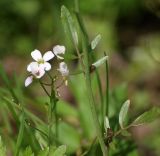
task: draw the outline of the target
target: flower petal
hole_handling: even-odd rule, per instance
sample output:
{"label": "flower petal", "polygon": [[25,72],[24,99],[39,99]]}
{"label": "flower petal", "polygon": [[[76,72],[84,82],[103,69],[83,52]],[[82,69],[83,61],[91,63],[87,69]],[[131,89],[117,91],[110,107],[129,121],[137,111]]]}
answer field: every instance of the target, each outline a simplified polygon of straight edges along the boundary
{"label": "flower petal", "polygon": [[45,62],[44,65],[44,70],[49,71],[51,68],[51,64],[47,62]]}
{"label": "flower petal", "polygon": [[31,55],[34,60],[37,61],[41,59],[42,59],[42,55],[40,51],[36,49],[32,52],[31,51]]}
{"label": "flower petal", "polygon": [[58,69],[61,73],[63,77],[64,75],[64,77],[69,75],[69,71],[66,63],[65,62],[61,62],[59,65],[59,69]]}
{"label": "flower petal", "polygon": [[31,72],[33,75],[37,73],[39,69],[39,64],[36,62],[31,62],[29,66],[30,66]]}
{"label": "flower petal", "polygon": [[39,68],[39,70],[37,74],[34,76],[38,79],[39,79],[44,76],[45,72],[43,68]]}
{"label": "flower petal", "polygon": [[59,59],[63,60],[64,58],[62,56],[56,55],[58,59]]}
{"label": "flower petal", "polygon": [[27,67],[27,71],[30,72],[31,72],[31,70],[30,63]]}
{"label": "flower petal", "polygon": [[26,78],[25,83],[25,87],[27,87],[31,84],[33,80],[33,76],[30,76]]}
{"label": "flower petal", "polygon": [[57,45],[54,47],[53,46],[53,51],[55,55],[60,54],[64,54],[65,52],[65,46]]}
{"label": "flower petal", "polygon": [[53,52],[51,51],[47,51],[44,55],[43,57],[44,61],[48,61],[52,59],[54,56]]}

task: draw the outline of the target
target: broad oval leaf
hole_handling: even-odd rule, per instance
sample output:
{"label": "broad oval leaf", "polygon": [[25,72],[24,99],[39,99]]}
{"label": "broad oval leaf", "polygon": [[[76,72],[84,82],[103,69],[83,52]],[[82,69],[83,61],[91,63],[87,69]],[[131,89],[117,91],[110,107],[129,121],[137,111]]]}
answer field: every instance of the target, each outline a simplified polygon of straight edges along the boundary
{"label": "broad oval leaf", "polygon": [[119,123],[121,128],[123,129],[124,127],[124,122],[126,118],[130,104],[130,100],[128,100],[122,105],[119,115]]}
{"label": "broad oval leaf", "polygon": [[92,50],[95,49],[101,39],[101,35],[100,34],[96,36],[91,43],[91,48]]}
{"label": "broad oval leaf", "polygon": [[74,45],[77,45],[78,43],[78,35],[76,30],[75,23],[68,9],[64,6],[62,6],[61,9],[61,16],[62,22],[64,29],[65,32],[67,36],[70,35],[71,37],[71,39]]}
{"label": "broad oval leaf", "polygon": [[158,118],[160,118],[160,108],[158,107],[153,107],[153,108],[148,111],[147,111],[142,114],[137,118],[136,118],[132,124],[134,126],[142,125],[143,124],[150,123],[157,119]]}

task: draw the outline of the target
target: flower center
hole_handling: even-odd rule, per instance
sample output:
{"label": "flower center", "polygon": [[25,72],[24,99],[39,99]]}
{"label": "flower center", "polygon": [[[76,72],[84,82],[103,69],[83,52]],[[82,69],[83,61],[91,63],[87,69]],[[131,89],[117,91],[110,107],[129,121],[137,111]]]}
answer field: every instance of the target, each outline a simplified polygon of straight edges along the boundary
{"label": "flower center", "polygon": [[40,59],[36,62],[38,62],[38,64],[44,64],[44,60],[42,59]]}

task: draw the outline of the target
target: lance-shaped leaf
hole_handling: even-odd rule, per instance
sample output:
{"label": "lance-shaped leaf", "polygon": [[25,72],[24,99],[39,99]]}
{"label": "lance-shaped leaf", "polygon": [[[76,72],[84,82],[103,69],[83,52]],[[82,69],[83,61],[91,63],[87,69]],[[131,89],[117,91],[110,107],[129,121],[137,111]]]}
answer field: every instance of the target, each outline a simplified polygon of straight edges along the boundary
{"label": "lance-shaped leaf", "polygon": [[104,57],[100,59],[91,65],[97,68],[105,62],[107,61],[108,57],[109,56],[104,56]]}
{"label": "lance-shaped leaf", "polygon": [[71,40],[75,46],[76,45],[78,44],[78,37],[75,25],[75,23],[68,9],[64,6],[62,6],[61,9],[61,15],[62,23],[64,27],[64,32],[65,30],[66,35],[69,35],[71,39]]}
{"label": "lance-shaped leaf", "polygon": [[157,119],[158,118],[160,118],[160,108],[158,107],[154,107],[148,111],[145,112],[136,119],[134,121],[132,124],[134,126],[142,125],[143,124],[150,123]]}
{"label": "lance-shaped leaf", "polygon": [[101,39],[101,35],[100,34],[96,36],[91,43],[91,48],[92,50],[95,49]]}
{"label": "lance-shaped leaf", "polygon": [[107,116],[106,115],[104,122],[104,126],[106,134],[108,130],[108,128],[110,128],[109,120]]}
{"label": "lance-shaped leaf", "polygon": [[124,124],[128,111],[130,104],[130,100],[128,100],[122,105],[119,115],[119,123],[121,128],[123,129],[124,128]]}

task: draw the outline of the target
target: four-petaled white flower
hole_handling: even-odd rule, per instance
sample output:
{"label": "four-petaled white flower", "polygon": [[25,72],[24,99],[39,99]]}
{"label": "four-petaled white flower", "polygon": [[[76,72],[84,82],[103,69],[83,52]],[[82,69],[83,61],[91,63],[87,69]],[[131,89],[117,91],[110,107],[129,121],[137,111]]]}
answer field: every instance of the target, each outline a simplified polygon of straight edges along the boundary
{"label": "four-petaled white flower", "polygon": [[[45,72],[50,70],[51,69],[51,65],[48,61],[52,59],[55,55],[60,59],[65,59],[61,56],[58,55],[65,54],[65,47],[60,45],[58,45],[53,48],[53,53],[52,51],[48,51],[42,56],[41,52],[38,50],[37,49],[32,52],[31,53],[32,58],[36,61],[30,63],[27,67],[27,71],[30,72],[30,77],[29,75],[25,81],[25,87],[29,86],[33,81],[34,78],[39,79],[43,76],[44,76]],[[65,78],[69,75],[69,71],[66,63],[65,62],[61,62],[59,65],[59,69],[58,70],[62,75],[66,83],[67,83],[67,79]]]}
{"label": "four-petaled white flower", "polygon": [[59,67],[58,71],[60,71],[60,73],[61,73],[63,77],[67,77],[69,75],[69,71],[66,63],[65,62],[61,62],[59,65]]}
{"label": "four-petaled white flower", "polygon": [[29,86],[33,81],[33,77],[34,78],[40,79],[45,73],[44,66],[41,64],[36,63],[38,62],[32,62],[31,64],[30,62],[29,69],[30,73],[31,71],[31,75],[27,77],[27,79],[25,81],[25,87]]}
{"label": "four-petaled white flower", "polygon": [[64,54],[65,54],[65,46],[59,45],[57,45],[53,47],[53,53],[58,57],[56,58],[63,59],[65,59],[61,56],[59,55]]}
{"label": "four-petaled white flower", "polygon": [[[51,64],[47,62],[50,60],[54,57],[54,55],[52,51],[47,51],[43,56],[43,58],[41,52],[40,51],[36,49],[37,50],[35,50],[32,52],[31,53],[32,58],[39,64],[42,65],[41,68],[43,65],[44,68],[43,69],[47,71],[49,71],[51,68]],[[31,66],[30,65],[32,64],[29,64],[27,68],[27,71],[31,72]]]}

